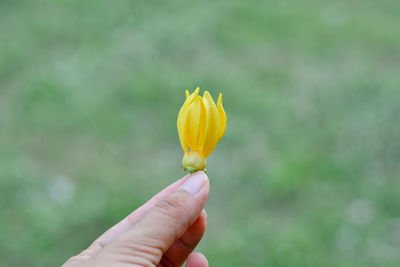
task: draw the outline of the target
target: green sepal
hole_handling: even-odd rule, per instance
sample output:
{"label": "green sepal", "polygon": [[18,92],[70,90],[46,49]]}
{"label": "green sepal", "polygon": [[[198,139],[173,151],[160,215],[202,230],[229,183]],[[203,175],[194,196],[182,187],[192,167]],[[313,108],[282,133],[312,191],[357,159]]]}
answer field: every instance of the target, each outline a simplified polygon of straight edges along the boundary
{"label": "green sepal", "polygon": [[[200,170],[201,169],[196,169],[198,168],[191,166],[187,166],[189,167],[184,167],[184,171],[189,171],[191,175],[192,174],[195,172]],[[205,173],[207,173],[207,169],[205,169],[201,170]]]}
{"label": "green sepal", "polygon": [[184,167],[185,172],[186,171],[187,171],[191,172],[189,173],[192,174],[197,171],[199,170],[195,167],[191,166],[186,166],[188,167]]}

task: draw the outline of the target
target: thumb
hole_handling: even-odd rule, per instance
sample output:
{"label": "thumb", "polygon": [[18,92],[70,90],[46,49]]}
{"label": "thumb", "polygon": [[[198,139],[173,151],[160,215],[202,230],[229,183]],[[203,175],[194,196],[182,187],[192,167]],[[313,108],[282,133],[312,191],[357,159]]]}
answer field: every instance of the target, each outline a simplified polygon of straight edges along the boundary
{"label": "thumb", "polygon": [[180,189],[175,193],[157,203],[146,215],[143,219],[134,226],[131,230],[111,244],[109,248],[113,251],[117,257],[123,257],[122,261],[140,264],[146,263],[156,265],[159,263],[163,255],[174,242],[179,239],[196,220],[199,216],[206,202],[209,191],[209,181],[207,176],[203,171],[199,171],[190,175]]}

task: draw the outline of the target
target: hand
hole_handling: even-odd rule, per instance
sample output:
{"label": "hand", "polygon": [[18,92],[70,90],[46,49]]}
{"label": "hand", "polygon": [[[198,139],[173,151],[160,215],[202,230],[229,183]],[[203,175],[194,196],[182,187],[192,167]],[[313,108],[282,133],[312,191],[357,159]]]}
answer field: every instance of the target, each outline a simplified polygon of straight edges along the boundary
{"label": "hand", "polygon": [[99,266],[115,267],[124,266],[180,266],[187,260],[186,267],[208,267],[208,262],[204,255],[192,252],[201,239],[206,227],[206,213],[203,208],[206,202],[209,191],[209,180],[204,172],[199,171],[191,175],[186,176],[164,189],[150,200],[103,234],[86,249],[76,256],[71,257],[62,267]]}

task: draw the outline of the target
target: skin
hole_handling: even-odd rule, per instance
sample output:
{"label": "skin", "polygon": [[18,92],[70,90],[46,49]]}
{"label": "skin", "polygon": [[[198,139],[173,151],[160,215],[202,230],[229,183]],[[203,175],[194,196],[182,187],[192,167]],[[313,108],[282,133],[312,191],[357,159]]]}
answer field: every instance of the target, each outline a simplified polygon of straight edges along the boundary
{"label": "skin", "polygon": [[186,260],[186,267],[208,267],[208,261],[202,253],[192,253],[205,232],[207,217],[204,207],[209,193],[209,180],[204,172],[200,171],[193,174],[184,177],[164,189],[147,202],[111,228],[94,241],[88,248],[77,255],[70,258],[62,267],[78,267],[107,266],[111,267],[144,266],[181,266]]}

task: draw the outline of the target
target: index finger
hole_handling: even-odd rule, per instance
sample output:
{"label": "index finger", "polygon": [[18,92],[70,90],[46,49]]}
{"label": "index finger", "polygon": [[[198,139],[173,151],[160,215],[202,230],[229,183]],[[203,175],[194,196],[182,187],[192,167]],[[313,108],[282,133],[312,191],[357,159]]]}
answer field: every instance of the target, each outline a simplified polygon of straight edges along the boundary
{"label": "index finger", "polygon": [[85,260],[89,258],[100,250],[109,243],[115,238],[122,233],[126,232],[128,230],[143,218],[149,210],[151,210],[158,201],[170,195],[178,190],[184,183],[188,176],[188,174],[174,183],[165,188],[154,196],[148,201],[119,222],[104,233],[91,244],[87,249],[82,252],[77,256],[71,258],[69,261],[74,260]]}
{"label": "index finger", "polygon": [[177,190],[185,181],[188,176],[188,174],[174,183],[165,188],[154,196],[148,201],[130,214],[118,223],[108,230],[95,241],[101,241],[105,245],[108,243],[118,235],[126,231],[131,227],[137,223],[159,200],[164,198],[168,196],[177,191]]}

